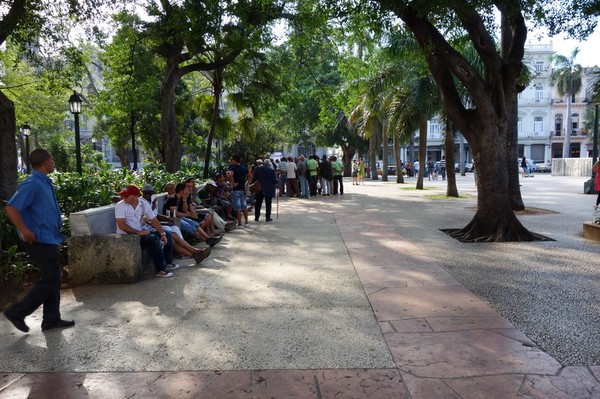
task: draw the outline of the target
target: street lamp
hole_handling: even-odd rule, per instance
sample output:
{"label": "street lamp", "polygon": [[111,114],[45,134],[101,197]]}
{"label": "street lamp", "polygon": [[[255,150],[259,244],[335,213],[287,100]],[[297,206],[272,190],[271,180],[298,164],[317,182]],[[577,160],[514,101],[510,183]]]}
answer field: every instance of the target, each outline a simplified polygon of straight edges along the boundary
{"label": "street lamp", "polygon": [[79,114],[81,113],[81,109],[83,101],[76,91],[74,91],[73,95],[71,95],[68,101],[70,106],[70,111],[74,116],[75,126],[74,124],[75,130],[76,158],[77,171],[80,175],[82,174],[81,159],[80,136],[79,121]]}
{"label": "street lamp", "polygon": [[97,139],[93,137],[92,136],[91,140],[93,147],[94,152],[97,151],[97,146],[96,148]]}
{"label": "street lamp", "polygon": [[26,163],[26,170],[28,175],[30,173],[29,152],[29,138],[31,131],[31,129],[27,122],[26,124],[22,126],[22,133],[25,137],[25,142],[26,150],[25,148],[26,157],[25,155]]}

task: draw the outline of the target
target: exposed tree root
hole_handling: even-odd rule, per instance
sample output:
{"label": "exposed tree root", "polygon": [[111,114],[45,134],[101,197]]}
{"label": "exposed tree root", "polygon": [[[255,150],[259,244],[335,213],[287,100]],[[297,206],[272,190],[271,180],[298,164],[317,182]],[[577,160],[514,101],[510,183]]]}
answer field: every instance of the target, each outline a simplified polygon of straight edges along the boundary
{"label": "exposed tree root", "polygon": [[523,226],[513,213],[493,222],[485,222],[476,214],[469,224],[461,229],[443,229],[445,233],[462,242],[470,242],[474,243],[481,242],[508,242],[531,241],[550,241],[551,239],[542,235],[531,232]]}

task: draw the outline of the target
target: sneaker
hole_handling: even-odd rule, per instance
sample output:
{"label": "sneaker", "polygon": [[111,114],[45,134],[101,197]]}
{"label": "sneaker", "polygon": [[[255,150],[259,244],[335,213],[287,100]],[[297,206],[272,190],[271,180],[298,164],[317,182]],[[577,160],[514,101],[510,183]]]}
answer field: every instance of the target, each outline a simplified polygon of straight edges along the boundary
{"label": "sneaker", "polygon": [[159,271],[161,272],[155,273],[155,277],[164,278],[168,278],[173,276],[173,273],[171,272]]}
{"label": "sneaker", "polygon": [[191,257],[192,256],[182,255],[177,255],[179,256],[175,256],[179,259],[190,259]]}
{"label": "sneaker", "polygon": [[194,254],[194,261],[195,259],[196,263],[200,263],[201,262],[209,256],[211,252],[211,249],[209,248],[205,248],[198,251]]}
{"label": "sneaker", "polygon": [[249,223],[246,223],[244,226],[244,228],[250,228],[251,227]]}
{"label": "sneaker", "polygon": [[166,271],[169,272],[176,270],[180,268],[180,265],[178,264],[168,264],[166,268]]}
{"label": "sneaker", "polygon": [[236,229],[243,229],[243,225],[236,225]]}

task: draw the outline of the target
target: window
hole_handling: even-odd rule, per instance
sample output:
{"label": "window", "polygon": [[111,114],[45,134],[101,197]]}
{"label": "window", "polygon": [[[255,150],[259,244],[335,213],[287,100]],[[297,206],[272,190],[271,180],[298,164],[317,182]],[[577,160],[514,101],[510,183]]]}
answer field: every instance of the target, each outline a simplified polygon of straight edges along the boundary
{"label": "window", "polygon": [[542,85],[537,85],[535,88],[535,97],[536,101],[539,101],[543,99],[544,95],[544,89]]}
{"label": "window", "polygon": [[543,131],[543,117],[534,117],[534,133],[539,133]]}
{"label": "window", "polygon": [[578,134],[579,126],[579,114],[577,113],[573,113],[572,116],[572,130],[571,134],[573,135],[577,135]]}
{"label": "window", "polygon": [[432,119],[430,122],[429,130],[429,134],[432,136],[439,136],[440,134],[440,124],[439,119]]}
{"label": "window", "polygon": [[555,136],[560,136],[562,131],[563,117],[563,115],[559,113],[555,115]]}
{"label": "window", "polygon": [[544,70],[544,62],[542,61],[537,61],[535,65],[536,72],[538,73],[542,73]]}
{"label": "window", "polygon": [[521,133],[523,130],[523,119],[522,117],[518,117],[517,124],[517,129],[518,133]]}

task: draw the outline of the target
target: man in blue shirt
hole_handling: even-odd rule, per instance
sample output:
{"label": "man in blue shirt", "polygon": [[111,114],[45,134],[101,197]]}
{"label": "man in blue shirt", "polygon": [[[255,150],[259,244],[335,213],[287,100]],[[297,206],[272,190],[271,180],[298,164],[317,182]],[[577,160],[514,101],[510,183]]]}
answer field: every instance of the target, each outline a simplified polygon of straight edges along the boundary
{"label": "man in blue shirt", "polygon": [[[232,188],[232,198],[233,206],[236,212],[237,224],[237,228],[249,227],[248,220],[248,213],[245,187],[248,176],[248,171],[246,167],[241,164],[241,157],[238,155],[233,155],[227,174]],[[243,226],[240,220],[243,212],[245,224]]]}
{"label": "man in blue shirt", "polygon": [[19,234],[32,261],[37,264],[42,275],[40,280],[35,284],[25,297],[4,312],[5,317],[18,329],[24,332],[30,331],[24,320],[40,306],[43,305],[42,331],[58,328],[66,328],[74,326],[75,322],[61,319],[60,308],[60,297],[61,271],[59,245],[64,241],[60,231],[62,220],[51,179],[47,175],[55,170],[54,160],[49,152],[43,149],[35,149],[30,155],[29,159],[33,170],[31,175],[19,185],[17,191],[9,201],[5,208],[8,217],[18,230]]}

